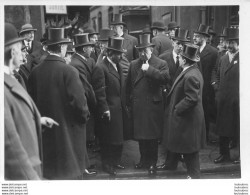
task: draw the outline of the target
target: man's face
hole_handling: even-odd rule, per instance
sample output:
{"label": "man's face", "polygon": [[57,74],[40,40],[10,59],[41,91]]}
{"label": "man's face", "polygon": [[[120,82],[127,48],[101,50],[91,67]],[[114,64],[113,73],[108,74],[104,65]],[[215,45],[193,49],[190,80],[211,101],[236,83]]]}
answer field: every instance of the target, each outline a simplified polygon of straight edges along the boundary
{"label": "man's face", "polygon": [[238,51],[239,47],[239,46],[236,40],[230,40],[229,42],[228,51],[232,53],[236,53]]}
{"label": "man's face", "polygon": [[27,63],[27,57],[28,53],[26,49],[27,48],[25,48],[21,50],[23,59],[23,63]]}
{"label": "man's face", "polygon": [[154,29],[152,31],[153,36],[156,36],[157,35],[157,31],[158,30]]}
{"label": "man's face", "polygon": [[111,59],[114,63],[118,64],[122,58],[122,53],[120,52],[115,52],[117,51],[113,52],[112,57],[111,55]]}
{"label": "man's face", "polygon": [[22,63],[23,65],[23,57],[21,49],[22,48],[22,44],[23,43],[19,42],[15,44],[14,44],[11,51],[12,53],[12,68],[11,66],[12,71],[17,69],[19,68]]}
{"label": "man's face", "polygon": [[224,37],[220,37],[219,39],[219,43],[217,47],[219,50],[220,51],[227,49],[229,44],[227,40],[226,41]]}
{"label": "man's face", "polygon": [[150,59],[152,55],[152,49],[149,47],[143,49],[139,49],[139,56],[141,60],[145,62],[146,61]]}
{"label": "man's face", "polygon": [[184,66],[186,62],[186,61],[180,54],[179,61],[179,66],[183,68],[184,68]]}
{"label": "man's face", "polygon": [[23,32],[23,37],[25,37],[28,42],[31,41],[35,40],[34,39],[34,31],[29,31],[24,33]]}
{"label": "man's face", "polygon": [[169,29],[169,35],[171,38],[175,36],[175,29],[171,29],[170,31]]}
{"label": "man's face", "polygon": [[66,53],[66,56],[64,58],[66,62],[66,64],[70,64],[71,63],[71,59],[72,55],[71,53]]}
{"label": "man's face", "polygon": [[194,44],[200,46],[201,46],[205,39],[203,35],[196,33],[194,33],[193,38]]}
{"label": "man's face", "polygon": [[176,53],[177,54],[178,54],[183,51],[183,43],[177,40],[173,40],[172,43],[174,50]]}
{"label": "man's face", "polygon": [[121,25],[114,25],[113,28],[115,34],[118,35],[122,33],[123,31],[123,26]]}
{"label": "man's face", "polygon": [[83,49],[84,53],[88,56],[86,57],[90,57],[91,53],[93,49],[92,50],[92,46],[85,46]]}
{"label": "man's face", "polygon": [[94,34],[90,36],[90,41],[94,43],[96,43],[98,41],[98,37],[97,34]]}

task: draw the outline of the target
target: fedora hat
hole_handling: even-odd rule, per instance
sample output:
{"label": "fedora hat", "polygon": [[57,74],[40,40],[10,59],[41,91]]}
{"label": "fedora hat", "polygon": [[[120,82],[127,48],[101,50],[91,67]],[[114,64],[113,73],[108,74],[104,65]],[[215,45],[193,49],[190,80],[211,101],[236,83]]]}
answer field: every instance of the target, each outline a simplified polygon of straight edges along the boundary
{"label": "fedora hat", "polygon": [[63,43],[70,43],[71,41],[69,39],[65,38],[65,32],[64,28],[48,28],[48,39],[47,39],[45,44],[48,45],[46,46],[53,45]]}
{"label": "fedora hat", "polygon": [[84,33],[88,33],[89,35],[100,34],[93,29],[93,28],[88,28],[84,30]]}
{"label": "fedora hat", "polygon": [[21,28],[21,29],[19,33],[20,35],[24,33],[25,32],[33,31],[37,31],[37,29],[34,29],[32,25],[30,24],[24,24]]}
{"label": "fedora hat", "polygon": [[147,47],[151,47],[155,46],[154,44],[150,43],[150,34],[140,34],[139,37],[139,45],[135,47],[138,49],[142,49]]}
{"label": "fedora hat", "polygon": [[18,33],[16,29],[13,24],[9,23],[5,23],[5,47],[15,43],[18,42],[19,42],[25,39],[24,37],[20,38],[22,37],[18,37]]}
{"label": "fedora hat", "polygon": [[154,21],[151,27],[151,30],[155,29],[164,30],[165,30],[165,28],[164,23],[160,21],[156,21],[155,23]]}
{"label": "fedora hat", "polygon": [[114,14],[113,16],[113,20],[111,21],[111,25],[122,25],[126,26],[126,22],[125,24],[122,20],[123,15],[121,14]]}
{"label": "fedora hat", "polygon": [[179,29],[181,28],[177,29],[175,32],[175,36],[171,39],[180,41],[184,42],[188,42],[191,40],[189,39],[188,38],[189,30],[183,29]]}
{"label": "fedora hat", "polygon": [[125,52],[123,48],[122,47],[124,38],[120,37],[109,37],[107,49],[114,50],[114,51],[123,52],[121,53]]}
{"label": "fedora hat", "polygon": [[221,32],[218,36],[219,37],[227,37],[227,32],[228,28],[226,27],[222,27]]}
{"label": "fedora hat", "polygon": [[173,30],[171,29],[179,28],[179,27],[175,21],[171,21],[168,25],[167,28],[168,26],[168,30]]}
{"label": "fedora hat", "polygon": [[207,26],[203,24],[199,24],[197,30],[193,32],[195,33],[202,34],[208,37],[210,37],[209,32],[209,26]]}
{"label": "fedora hat", "polygon": [[96,45],[94,43],[89,41],[88,34],[89,33],[85,33],[81,34],[77,34],[73,36],[75,45],[73,46],[74,48],[82,46],[92,46]]}
{"label": "fedora hat", "polygon": [[233,28],[228,28],[227,33],[227,40],[238,40],[239,38],[239,29]]}
{"label": "fedora hat", "polygon": [[188,43],[184,45],[183,50],[180,54],[181,55],[187,58],[192,61],[196,62],[200,61],[200,59],[197,53],[199,48],[199,47],[193,44]]}
{"label": "fedora hat", "polygon": [[112,37],[114,35],[114,31],[108,28],[103,28],[103,30],[102,28],[100,32],[100,36],[98,40],[99,41],[108,41],[109,37]]}

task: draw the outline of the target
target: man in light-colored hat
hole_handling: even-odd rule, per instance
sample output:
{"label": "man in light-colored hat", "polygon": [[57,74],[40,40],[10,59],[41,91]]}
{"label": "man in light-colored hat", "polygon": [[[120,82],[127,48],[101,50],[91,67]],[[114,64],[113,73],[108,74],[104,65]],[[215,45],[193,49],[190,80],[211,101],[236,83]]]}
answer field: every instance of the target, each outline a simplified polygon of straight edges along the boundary
{"label": "man in light-colored hat", "polygon": [[205,146],[205,124],[202,100],[203,77],[197,65],[199,58],[197,54],[199,48],[192,44],[185,44],[183,50],[180,54],[180,65],[183,69],[183,70],[174,82],[170,91],[167,97],[167,108],[165,109],[163,139],[162,143],[166,150],[170,152],[171,156],[169,161],[165,165],[164,169],[169,170],[175,170],[177,167],[180,155],[183,155],[187,170],[187,179],[196,179],[200,178],[200,173],[199,150]]}
{"label": "man in light-colored hat", "polygon": [[34,68],[30,75],[28,82],[28,88],[31,95],[42,115],[50,116],[56,120],[61,125],[48,130],[46,128],[43,132],[43,156],[44,160],[43,169],[44,177],[48,179],[81,179],[83,173],[87,167],[86,160],[86,146],[85,129],[89,114],[85,92],[80,79],[78,71],[73,67],[66,64],[64,58],[67,51],[67,46],[71,41],[64,36],[64,28],[49,28],[46,43],[49,54],[40,65]]}
{"label": "man in light-colored hat", "polygon": [[203,96],[203,104],[205,117],[207,137],[206,137],[208,142],[209,140],[209,132],[210,122],[215,124],[216,117],[215,96],[214,90],[211,84],[211,79],[212,71],[216,65],[217,57],[218,57],[218,53],[217,49],[206,43],[207,39],[210,37],[209,32],[209,26],[207,26],[203,24],[199,24],[197,28],[198,29],[194,31],[193,40],[194,44],[198,46],[199,46],[198,54],[200,57],[199,67],[204,79]]}
{"label": "man in light-colored hat", "polygon": [[5,180],[35,180],[42,179],[42,149],[41,128],[41,124],[51,128],[54,124],[59,125],[53,120],[46,117],[41,117],[39,111],[29,95],[14,77],[14,71],[18,69],[23,61],[21,50],[22,45],[21,41],[25,38],[19,38],[15,27],[9,23],[5,23],[5,32],[4,55],[4,114],[5,148]]}
{"label": "man in light-colored hat", "polygon": [[137,47],[139,54],[139,58],[131,62],[126,84],[126,100],[127,106],[131,112],[132,120],[133,138],[139,142],[140,155],[141,155],[139,163],[135,165],[135,169],[148,169],[149,176],[156,175],[156,165],[158,157],[158,142],[161,137],[163,128],[163,116],[164,110],[162,89],[162,85],[164,85],[170,80],[168,67],[165,61],[160,59],[153,54],[153,50],[154,44],[151,43],[149,33],[144,35],[139,35],[140,43]]}
{"label": "man in light-colored hat", "polygon": [[152,43],[155,45],[153,53],[154,53],[154,55],[158,56],[160,55],[167,50],[171,50],[173,48],[171,40],[165,35],[165,28],[164,23],[160,21],[156,21],[155,23],[154,21],[151,27],[152,32],[154,37],[152,39]]}

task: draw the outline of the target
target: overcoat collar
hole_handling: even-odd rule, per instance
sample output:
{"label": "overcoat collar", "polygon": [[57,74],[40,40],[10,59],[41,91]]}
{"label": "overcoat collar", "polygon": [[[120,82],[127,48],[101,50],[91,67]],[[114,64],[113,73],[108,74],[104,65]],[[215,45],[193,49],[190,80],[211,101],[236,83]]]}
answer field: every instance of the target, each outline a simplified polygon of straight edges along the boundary
{"label": "overcoat collar", "polygon": [[[203,52],[199,53],[200,58],[204,58],[204,56],[208,55],[210,52],[209,44],[206,44],[206,45],[202,51]],[[198,51],[199,51],[199,50],[198,49]]]}
{"label": "overcoat collar", "polygon": [[65,63],[65,60],[62,58],[58,56],[54,55],[48,55],[45,60],[48,61],[60,61]]}
{"label": "overcoat collar", "polygon": [[119,71],[120,71],[118,65],[117,68],[117,72],[111,63],[109,62],[107,58],[104,59],[104,64],[107,66],[109,73],[113,75],[119,80],[120,80],[120,76]]}
{"label": "overcoat collar", "polygon": [[73,54],[72,58],[78,59],[81,63],[83,63],[86,68],[88,72],[91,72],[90,67],[88,65],[88,61],[86,60],[88,60],[84,55],[85,59],[81,57],[78,53],[74,53],[76,54]]}
{"label": "overcoat collar", "polygon": [[233,58],[230,64],[229,63],[229,67],[228,65],[225,71],[225,75],[227,72],[228,71],[235,65],[233,64],[238,64],[239,62],[239,51]]}

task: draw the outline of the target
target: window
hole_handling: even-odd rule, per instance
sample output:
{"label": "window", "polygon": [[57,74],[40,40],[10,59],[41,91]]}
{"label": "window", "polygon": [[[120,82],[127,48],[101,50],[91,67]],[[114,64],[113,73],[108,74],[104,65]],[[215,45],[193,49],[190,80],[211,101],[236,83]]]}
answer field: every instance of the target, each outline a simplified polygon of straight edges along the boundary
{"label": "window", "polygon": [[99,33],[102,28],[102,14],[100,11],[98,14],[98,27]]}
{"label": "window", "polygon": [[230,9],[230,15],[229,13],[230,19],[230,27],[238,28],[239,24],[239,6],[231,6]]}
{"label": "window", "polygon": [[97,26],[96,21],[96,17],[92,18],[92,21],[93,25],[92,25],[95,31],[96,31]]}
{"label": "window", "polygon": [[113,17],[113,7],[109,7],[108,11],[109,23],[109,25],[112,21]]}

